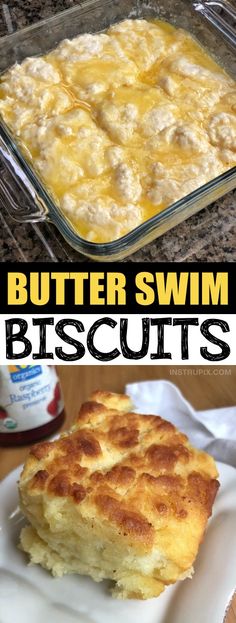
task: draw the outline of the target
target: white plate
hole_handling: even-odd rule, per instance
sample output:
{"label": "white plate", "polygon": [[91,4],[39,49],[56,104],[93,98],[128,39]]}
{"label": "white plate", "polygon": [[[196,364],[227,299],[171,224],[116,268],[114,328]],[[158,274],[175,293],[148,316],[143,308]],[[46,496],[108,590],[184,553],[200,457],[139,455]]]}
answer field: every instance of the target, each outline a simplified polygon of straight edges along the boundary
{"label": "white plate", "polygon": [[108,594],[106,581],[98,584],[88,578],[76,575],[66,576],[60,579],[53,579],[49,573],[38,566],[27,566],[27,557],[17,549],[19,533],[24,521],[17,507],[17,481],[20,472],[20,468],[11,473],[0,485],[0,623],[48,623],[127,623],[136,623],[140,621],[147,623],[222,623],[225,610],[236,584],[236,470],[228,465],[218,463],[221,486],[214,508],[214,515],[209,523],[207,533],[199,553],[195,567],[195,573],[192,580],[186,580],[168,588],[159,598],[146,601],[117,601]]}

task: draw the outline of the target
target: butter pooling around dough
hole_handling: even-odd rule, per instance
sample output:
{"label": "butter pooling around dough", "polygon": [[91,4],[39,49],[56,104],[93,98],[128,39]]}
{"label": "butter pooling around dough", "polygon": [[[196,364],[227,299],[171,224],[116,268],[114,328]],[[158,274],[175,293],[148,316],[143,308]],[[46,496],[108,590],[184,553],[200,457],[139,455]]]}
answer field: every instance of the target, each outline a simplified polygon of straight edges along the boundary
{"label": "butter pooling around dough", "polygon": [[21,530],[21,548],[29,554],[32,563],[39,564],[51,571],[54,576],[72,573],[89,575],[96,581],[108,579],[113,581],[112,593],[115,597],[145,599],[158,596],[168,585],[192,575],[192,567],[205,531],[207,522],[218,487],[216,466],[212,457],[190,445],[186,436],[180,432],[169,422],[158,416],[135,414],[128,396],[96,391],[88,402],[82,405],[76,422],[70,431],[54,442],[42,442],[32,448],[20,478],[19,488],[21,509],[30,523]]}
{"label": "butter pooling around dough", "polygon": [[80,35],[74,39],[62,41],[57,48],[43,57],[29,58],[13,67],[0,78],[0,110],[4,120],[17,138],[26,156],[40,176],[57,204],[79,233],[89,241],[105,242],[117,239],[172,203],[236,164],[236,95],[235,82],[206,53],[188,33],[164,22],[128,19],[109,28],[106,33]]}

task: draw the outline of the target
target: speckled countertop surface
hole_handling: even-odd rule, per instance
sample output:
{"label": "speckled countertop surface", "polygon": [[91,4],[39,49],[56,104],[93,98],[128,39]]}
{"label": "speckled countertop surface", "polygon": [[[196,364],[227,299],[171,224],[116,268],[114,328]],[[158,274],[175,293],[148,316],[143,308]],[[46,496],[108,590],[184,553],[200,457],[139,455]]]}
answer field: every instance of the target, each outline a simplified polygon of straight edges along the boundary
{"label": "speckled countertop surface", "polygon": [[[158,239],[133,255],[128,259],[134,262],[145,261],[236,261],[236,190],[225,196]],[[0,219],[1,223],[0,246],[0,260],[8,262],[17,261],[83,261],[83,257],[69,246],[53,226],[48,224],[33,225],[29,224],[16,224],[8,215],[5,207],[1,201]],[[6,0],[3,4],[0,0],[0,35],[5,35],[10,29],[16,30],[41,19],[46,18],[59,11],[72,7],[79,3],[73,0]]]}

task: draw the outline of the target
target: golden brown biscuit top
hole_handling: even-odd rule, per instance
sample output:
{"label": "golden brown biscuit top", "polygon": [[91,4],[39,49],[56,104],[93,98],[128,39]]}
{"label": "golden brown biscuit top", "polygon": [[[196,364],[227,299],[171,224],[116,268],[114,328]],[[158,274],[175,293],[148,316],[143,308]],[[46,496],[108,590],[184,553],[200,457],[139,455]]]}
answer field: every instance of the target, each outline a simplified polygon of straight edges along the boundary
{"label": "golden brown biscuit top", "polygon": [[128,537],[129,541],[141,547],[152,547],[158,532],[167,527],[171,535],[180,523],[191,526],[191,522],[198,522],[203,532],[207,518],[211,515],[212,506],[219,484],[216,479],[217,473],[214,461],[209,455],[192,447],[189,443],[187,437],[176,429],[173,424],[157,416],[132,413],[130,400],[127,396],[102,392],[94,392],[90,401],[82,405],[76,422],[70,432],[62,435],[57,441],[37,443],[32,449],[22,474],[20,487],[27,486],[28,493],[33,496],[43,493],[49,496],[68,498],[84,512],[93,513],[117,528],[121,536]]}

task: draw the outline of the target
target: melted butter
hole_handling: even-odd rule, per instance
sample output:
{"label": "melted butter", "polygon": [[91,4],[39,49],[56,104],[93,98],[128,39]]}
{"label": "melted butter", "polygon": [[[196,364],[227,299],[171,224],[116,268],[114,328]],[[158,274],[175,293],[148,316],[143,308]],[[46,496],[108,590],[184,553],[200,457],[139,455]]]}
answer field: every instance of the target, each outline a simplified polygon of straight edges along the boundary
{"label": "melted butter", "polygon": [[[70,44],[65,42],[43,58],[60,78],[52,82],[39,74],[33,76],[23,66],[15,66],[0,79],[0,110],[5,121],[16,135],[25,155],[32,163],[57,204],[81,236],[96,242],[110,241],[121,236],[186,194],[235,165],[236,161],[236,94],[235,83],[226,73],[187,32],[160,21],[147,22],[136,20],[129,20],[109,29],[99,51],[94,54],[92,36],[79,37]],[[120,161],[114,165],[109,161],[108,149],[120,147],[122,152]],[[95,35],[98,44],[103,35]]]}

